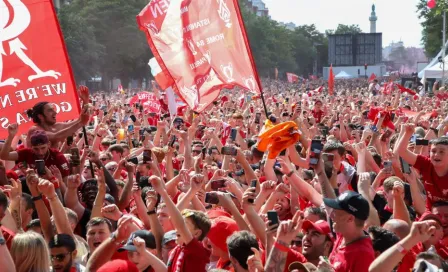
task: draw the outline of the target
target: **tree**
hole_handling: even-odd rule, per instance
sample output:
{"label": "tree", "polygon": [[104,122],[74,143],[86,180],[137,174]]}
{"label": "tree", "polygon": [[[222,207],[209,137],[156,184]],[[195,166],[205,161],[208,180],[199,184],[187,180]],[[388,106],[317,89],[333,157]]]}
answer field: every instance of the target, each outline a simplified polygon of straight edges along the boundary
{"label": "tree", "polygon": [[442,0],[438,0],[436,8],[430,9],[427,6],[427,0],[420,0],[417,6],[417,11],[419,15],[419,19],[422,20],[421,24],[423,28],[422,33],[422,41],[427,57],[435,57],[440,51],[442,47],[442,41],[443,19],[443,10],[447,10],[448,6],[447,2]]}
{"label": "tree", "polygon": [[349,25],[339,24],[337,28],[334,33],[335,34],[355,34],[362,33],[362,31],[359,26],[360,25]]}
{"label": "tree", "polygon": [[93,27],[87,24],[77,13],[72,10],[76,7],[72,5],[64,5],[58,14],[59,21],[63,34],[69,57],[76,81],[87,80],[95,76],[100,74],[100,69],[99,62],[104,56],[104,47],[98,43],[95,37]]}

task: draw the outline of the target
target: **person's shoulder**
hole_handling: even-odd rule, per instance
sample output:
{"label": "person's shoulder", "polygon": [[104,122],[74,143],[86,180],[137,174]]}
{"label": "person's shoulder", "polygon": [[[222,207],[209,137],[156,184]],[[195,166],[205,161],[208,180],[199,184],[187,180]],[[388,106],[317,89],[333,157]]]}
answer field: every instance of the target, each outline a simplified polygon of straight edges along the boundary
{"label": "person's shoulder", "polygon": [[208,256],[210,255],[210,251],[206,248],[204,246],[202,242],[195,238],[194,238],[183,248],[187,251],[194,254],[203,254]]}
{"label": "person's shoulder", "polygon": [[418,154],[416,160],[415,164],[413,166],[416,168],[426,169],[429,170],[429,168],[425,168],[431,165],[431,161],[429,157]]}

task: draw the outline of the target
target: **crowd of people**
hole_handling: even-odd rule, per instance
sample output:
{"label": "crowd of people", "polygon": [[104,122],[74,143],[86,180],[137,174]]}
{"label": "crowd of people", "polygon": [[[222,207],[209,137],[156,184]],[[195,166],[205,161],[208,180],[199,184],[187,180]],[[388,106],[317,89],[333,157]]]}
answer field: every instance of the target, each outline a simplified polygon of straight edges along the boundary
{"label": "crowd of people", "polygon": [[240,90],[223,90],[218,98],[201,114],[181,106],[174,117],[169,114],[166,95],[154,85],[153,91],[161,104],[161,112],[149,112],[142,103],[128,104],[129,95],[109,92],[91,93],[85,86],[79,89],[82,111],[78,119],[68,122],[58,122],[56,109],[51,103],[40,102],[27,112],[34,125],[27,132],[19,135],[16,123],[8,126],[8,136],[0,146],[0,186],[0,270],[5,272],[140,271],[198,272],[202,271],[269,272],[296,271],[346,272],[381,271],[448,271],[448,91],[435,85],[432,95],[411,95],[395,87],[388,92],[362,79],[336,81],[332,96],[319,80],[300,85],[271,80],[264,80],[264,104],[259,95],[250,95]]}

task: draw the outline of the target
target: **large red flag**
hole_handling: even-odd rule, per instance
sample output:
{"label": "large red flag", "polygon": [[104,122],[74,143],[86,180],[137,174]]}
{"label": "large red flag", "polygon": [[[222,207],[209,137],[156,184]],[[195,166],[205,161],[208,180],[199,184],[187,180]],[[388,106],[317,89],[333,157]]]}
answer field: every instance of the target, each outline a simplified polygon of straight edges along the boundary
{"label": "large red flag", "polygon": [[191,108],[198,112],[202,111],[218,97],[221,89],[226,88],[240,87],[257,93],[261,93],[261,86],[250,50],[249,44],[237,0],[204,0],[198,1],[170,0],[153,0],[143,9],[137,17],[139,28],[146,33],[149,45],[163,72],[174,80],[173,88]]}
{"label": "large red flag", "polygon": [[416,92],[410,89],[404,87],[404,86],[397,84],[396,85],[399,89],[401,93],[407,92],[408,93],[412,95],[415,95],[416,93]]}
{"label": "large red flag", "polygon": [[74,80],[62,36],[55,13],[52,0],[28,0],[6,1],[0,0],[0,139],[7,136],[7,128],[9,124],[15,123],[19,124],[19,133],[24,133],[34,123],[26,116],[25,111],[41,101],[53,102],[58,113],[58,121],[63,121],[79,117],[80,108]]}
{"label": "large red flag", "polygon": [[288,82],[291,83],[293,83],[298,82],[299,78],[299,76],[295,74],[291,73],[286,73]]}
{"label": "large red flag", "polygon": [[332,67],[332,66],[331,64],[329,73],[328,86],[329,94],[332,95],[334,94],[334,75]]}

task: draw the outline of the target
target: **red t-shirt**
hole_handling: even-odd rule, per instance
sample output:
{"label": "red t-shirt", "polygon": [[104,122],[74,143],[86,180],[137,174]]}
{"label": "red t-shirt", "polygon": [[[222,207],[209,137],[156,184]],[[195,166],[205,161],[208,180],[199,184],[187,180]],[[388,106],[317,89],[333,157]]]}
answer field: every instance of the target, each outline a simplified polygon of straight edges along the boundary
{"label": "red t-shirt", "polygon": [[2,235],[6,242],[6,244],[9,250],[10,250],[12,245],[12,241],[15,235],[14,232],[13,232],[7,228],[3,226],[1,226],[0,229],[2,233]]}
{"label": "red t-shirt", "polygon": [[337,238],[333,250],[330,255],[329,260],[336,272],[361,272],[368,271],[370,264],[374,261],[375,257],[374,251],[371,239],[367,236],[351,243],[348,245],[342,246],[343,238],[340,234],[337,234]]}
{"label": "red t-shirt", "polygon": [[167,265],[168,269],[168,272],[175,272],[179,271],[186,272],[206,272],[206,266],[210,261],[210,251],[203,246],[202,242],[201,242],[194,238],[189,244],[181,246],[176,246],[170,253]]}
{"label": "red t-shirt", "polygon": [[448,174],[440,178],[435,171],[434,167],[431,162],[429,158],[418,154],[416,162],[413,167],[420,171],[423,181],[425,189],[427,193],[426,207],[429,211],[431,208],[433,203],[439,201],[448,201]]}
{"label": "red t-shirt", "polygon": [[407,272],[412,271],[416,258],[416,257],[415,253],[411,250],[404,256],[401,262],[398,266],[397,268],[397,272]]}
{"label": "red t-shirt", "polygon": [[[48,154],[44,160],[45,162],[45,166],[48,168],[53,165],[59,168],[63,178],[68,176],[70,173],[69,164],[63,153],[62,153],[55,149],[50,148]],[[18,155],[18,162],[22,162],[25,161],[28,165],[29,168],[35,169],[35,160],[38,160],[33,153],[32,149],[26,148],[21,150],[17,151]]]}
{"label": "red t-shirt", "polygon": [[[447,247],[446,247],[439,242],[435,245],[434,246],[436,250],[438,255],[443,259],[446,260],[448,257],[448,251]],[[428,249],[425,249],[422,243],[418,243],[418,244],[411,249],[411,250],[415,255],[416,256],[420,253],[425,251]]]}
{"label": "red t-shirt", "polygon": [[313,109],[311,112],[313,116],[316,120],[316,123],[320,123],[322,119],[323,115],[324,117],[324,112],[320,110],[318,111],[317,111]]}

